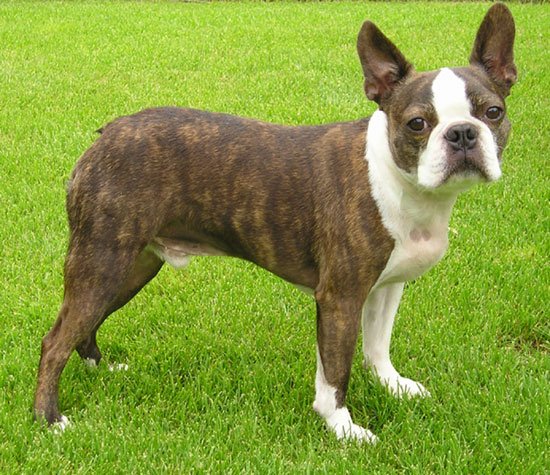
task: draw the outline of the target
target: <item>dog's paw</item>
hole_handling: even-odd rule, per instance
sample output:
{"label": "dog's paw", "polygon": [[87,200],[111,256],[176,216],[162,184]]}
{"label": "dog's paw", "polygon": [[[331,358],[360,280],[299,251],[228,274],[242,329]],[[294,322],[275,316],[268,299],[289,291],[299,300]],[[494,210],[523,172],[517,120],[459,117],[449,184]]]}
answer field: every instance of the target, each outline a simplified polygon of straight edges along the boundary
{"label": "dog's paw", "polygon": [[329,429],[333,431],[339,440],[352,440],[360,442],[365,442],[373,444],[377,442],[378,438],[370,431],[356,424],[354,424],[348,410],[344,407],[336,410],[330,417],[326,419],[326,423]]}
{"label": "dog's paw", "polygon": [[129,367],[127,364],[123,363],[120,363],[116,364],[110,364],[108,367],[109,371],[113,372],[122,371],[128,371]]}
{"label": "dog's paw", "polygon": [[85,366],[89,368],[97,368],[98,364],[98,362],[93,358],[85,358],[82,360]]}
{"label": "dog's paw", "polygon": [[51,429],[54,434],[59,435],[60,435],[71,425],[68,418],[66,416],[62,415],[61,415],[59,420],[51,425]]}
{"label": "dog's paw", "polygon": [[396,397],[402,398],[403,397],[430,397],[429,391],[420,383],[398,375],[390,378],[380,378],[381,383],[386,386],[390,393]]}

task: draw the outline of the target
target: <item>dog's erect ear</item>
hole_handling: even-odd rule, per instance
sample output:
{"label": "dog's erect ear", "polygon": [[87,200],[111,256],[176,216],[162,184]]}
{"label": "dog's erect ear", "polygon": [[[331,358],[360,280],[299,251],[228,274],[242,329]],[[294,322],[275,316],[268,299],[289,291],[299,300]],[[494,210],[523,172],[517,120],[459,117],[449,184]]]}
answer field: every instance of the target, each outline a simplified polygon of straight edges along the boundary
{"label": "dog's erect ear", "polygon": [[511,86],[517,81],[517,72],[513,56],[513,48],[515,33],[514,21],[510,10],[503,4],[492,5],[482,22],[478,31],[470,58],[470,65],[475,66],[481,66],[493,81],[502,91],[505,96],[509,94]]}
{"label": "dog's erect ear", "polygon": [[364,84],[365,93],[369,99],[374,101],[381,105],[391,94],[396,85],[413,71],[413,67],[405,58],[395,45],[370,21],[366,21],[363,25],[359,33],[357,41],[357,48],[365,79]]}

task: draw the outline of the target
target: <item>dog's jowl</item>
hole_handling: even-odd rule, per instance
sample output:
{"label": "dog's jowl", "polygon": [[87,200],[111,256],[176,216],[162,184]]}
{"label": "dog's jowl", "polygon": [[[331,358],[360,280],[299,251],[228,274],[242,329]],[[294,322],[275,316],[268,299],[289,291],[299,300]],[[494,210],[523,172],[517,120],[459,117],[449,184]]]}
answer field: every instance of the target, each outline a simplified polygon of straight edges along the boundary
{"label": "dog's jowl", "polygon": [[65,266],[64,299],[56,322],[43,340],[35,402],[35,417],[64,426],[68,422],[58,409],[58,386],[61,372],[74,349],[86,361],[97,364],[101,357],[95,336],[104,319],[127,302],[158,273],[164,262],[182,268],[194,255],[226,255],[250,260],[296,285],[310,290],[317,303],[317,366],[314,408],[338,437],[374,441],[376,436],[353,422],[345,403],[355,345],[362,325],[364,363],[394,395],[428,395],[423,385],[400,375],[392,365],[389,354],[391,330],[405,281],[418,277],[440,260],[446,250],[449,217],[457,195],[475,183],[495,181],[501,174],[501,159],[510,128],[504,101],[517,77],[513,59],[514,23],[508,8],[498,3],[490,8],[477,33],[469,66],[419,73],[373,23],[364,22],[357,40],[366,96],[380,106],[372,117],[352,122],[310,127],[287,127],[221,114],[178,108],[151,109],[118,119],[104,127],[98,140],[83,154],[71,177],[67,198],[70,238]]}

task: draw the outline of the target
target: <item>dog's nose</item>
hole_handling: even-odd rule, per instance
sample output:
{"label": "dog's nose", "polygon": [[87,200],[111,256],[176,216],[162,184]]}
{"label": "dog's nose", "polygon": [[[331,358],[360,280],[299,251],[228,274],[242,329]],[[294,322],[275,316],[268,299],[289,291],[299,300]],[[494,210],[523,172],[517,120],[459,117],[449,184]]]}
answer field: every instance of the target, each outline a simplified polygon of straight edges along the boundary
{"label": "dog's nose", "polygon": [[449,128],[445,134],[445,138],[454,150],[470,150],[475,147],[478,135],[478,132],[476,128],[470,124],[465,123],[461,124],[458,124]]}

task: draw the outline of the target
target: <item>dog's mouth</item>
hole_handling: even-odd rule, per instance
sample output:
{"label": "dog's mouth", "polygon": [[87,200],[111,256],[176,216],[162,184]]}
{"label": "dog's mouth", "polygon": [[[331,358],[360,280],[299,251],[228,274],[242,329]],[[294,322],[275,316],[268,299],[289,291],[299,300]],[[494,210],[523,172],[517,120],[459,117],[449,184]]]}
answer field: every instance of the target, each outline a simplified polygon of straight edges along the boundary
{"label": "dog's mouth", "polygon": [[450,182],[488,182],[492,180],[488,173],[484,164],[479,158],[474,155],[471,156],[465,155],[462,160],[457,160],[455,159],[447,161],[442,182],[442,186]]}
{"label": "dog's mouth", "polygon": [[[452,193],[465,191],[476,184],[492,182],[499,178],[496,176],[491,176],[483,161],[468,157],[461,160],[451,159],[447,156],[445,160],[441,160],[439,170],[433,174],[431,179],[427,181],[421,180],[416,182],[425,190],[438,191],[442,192],[447,191]],[[418,180],[418,174],[414,177]]]}

